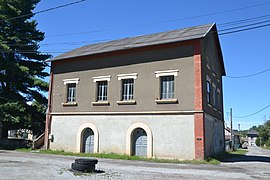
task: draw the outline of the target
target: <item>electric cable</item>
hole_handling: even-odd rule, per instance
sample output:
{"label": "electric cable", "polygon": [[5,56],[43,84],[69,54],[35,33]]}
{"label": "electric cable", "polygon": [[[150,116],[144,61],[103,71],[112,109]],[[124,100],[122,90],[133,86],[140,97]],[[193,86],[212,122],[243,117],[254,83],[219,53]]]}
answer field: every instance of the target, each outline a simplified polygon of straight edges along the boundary
{"label": "electric cable", "polygon": [[248,115],[242,116],[232,116],[235,118],[245,118],[250,117],[257,114],[270,107],[270,105],[267,105],[267,106],[255,112]]}
{"label": "electric cable", "polygon": [[22,18],[35,15],[38,14],[50,11],[61,8],[69,6],[76,4],[81,3],[85,1],[88,1],[86,0],[78,0],[80,1],[76,1],[71,3],[65,4],[58,6],[54,7],[39,11],[31,13],[18,16],[10,18],[5,19],[1,19],[0,22],[13,20],[16,19]]}

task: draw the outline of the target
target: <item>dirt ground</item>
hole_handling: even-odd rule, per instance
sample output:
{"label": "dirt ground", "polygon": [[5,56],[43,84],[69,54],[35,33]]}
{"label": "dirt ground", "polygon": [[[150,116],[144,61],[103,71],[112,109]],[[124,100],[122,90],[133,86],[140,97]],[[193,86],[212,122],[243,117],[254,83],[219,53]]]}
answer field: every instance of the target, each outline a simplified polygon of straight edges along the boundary
{"label": "dirt ground", "polygon": [[71,165],[77,157],[31,153],[27,153],[11,151],[0,150],[0,180],[23,179],[33,180],[46,179],[68,179],[86,179],[101,180],[114,179],[119,180],[134,179],[159,180],[164,179],[168,180],[189,179],[264,179],[270,179],[270,151],[254,147],[250,147],[247,155],[229,159],[219,165],[204,165],[180,164],[158,163],[138,161],[117,160],[107,159],[99,159],[96,170],[100,170],[95,173],[90,174],[77,173],[70,170]]}

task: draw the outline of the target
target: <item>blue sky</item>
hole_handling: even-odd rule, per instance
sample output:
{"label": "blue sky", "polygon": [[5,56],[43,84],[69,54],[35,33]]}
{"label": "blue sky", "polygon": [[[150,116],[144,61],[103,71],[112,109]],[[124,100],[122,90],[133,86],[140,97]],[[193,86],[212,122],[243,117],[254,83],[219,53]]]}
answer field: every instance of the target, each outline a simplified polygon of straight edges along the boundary
{"label": "blue sky", "polygon": [[[55,56],[81,46],[88,44],[158,32],[216,22],[219,30],[226,28],[220,24],[233,21],[261,16],[270,14],[270,0],[260,0],[256,1],[252,0],[229,0],[225,1],[209,0],[202,1],[198,0],[192,1],[166,0],[116,0],[112,1],[98,0],[87,0],[87,1],[67,7],[43,13],[38,14],[34,17],[38,22],[38,29],[45,32],[46,36],[45,40],[41,44],[41,51],[58,53],[50,53]],[[233,125],[236,130],[239,123],[242,129],[248,129],[254,125],[263,124],[266,119],[270,119],[270,108],[247,118],[236,118],[254,113],[270,104],[270,97],[269,93],[270,85],[269,81],[270,71],[256,76],[246,78],[236,79],[225,77],[223,78],[224,114],[225,121],[229,124],[229,116],[227,112],[233,107]],[[270,68],[270,58],[268,54],[270,51],[270,27],[263,28],[220,36],[220,40],[227,76],[242,76],[256,73]],[[41,0],[34,12],[73,2],[76,0],[65,0],[51,1]],[[215,13],[225,11],[227,13]],[[213,15],[203,16],[207,14]]]}

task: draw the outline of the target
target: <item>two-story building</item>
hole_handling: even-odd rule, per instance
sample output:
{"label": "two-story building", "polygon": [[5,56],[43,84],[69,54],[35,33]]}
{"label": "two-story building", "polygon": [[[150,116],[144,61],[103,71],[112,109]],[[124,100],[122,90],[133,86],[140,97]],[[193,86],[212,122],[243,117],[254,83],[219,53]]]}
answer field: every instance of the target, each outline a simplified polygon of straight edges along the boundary
{"label": "two-story building", "polygon": [[75,152],[96,153],[114,153],[149,157],[185,159],[201,159],[220,152],[224,150],[224,131],[222,85],[222,78],[225,74],[222,54],[215,23],[200,26],[123,39],[84,46],[51,59],[51,68],[49,98],[49,105],[46,123],[45,148]]}

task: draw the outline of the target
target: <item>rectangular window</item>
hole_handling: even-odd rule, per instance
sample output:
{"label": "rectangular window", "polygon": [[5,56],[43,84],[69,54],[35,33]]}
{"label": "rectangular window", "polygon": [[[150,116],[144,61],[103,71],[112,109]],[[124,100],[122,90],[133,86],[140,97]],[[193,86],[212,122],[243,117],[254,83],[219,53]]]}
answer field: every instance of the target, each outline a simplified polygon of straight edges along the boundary
{"label": "rectangular window", "polygon": [[76,83],[69,83],[71,84],[67,84],[67,101],[68,103],[75,102],[76,102],[75,96],[76,94]]}
{"label": "rectangular window", "polygon": [[213,94],[212,92],[213,96],[213,105],[215,108],[217,104],[216,100],[217,102],[217,94],[216,89],[213,85]]}
{"label": "rectangular window", "polygon": [[173,99],[174,97],[174,76],[162,76],[160,77],[161,83],[161,97],[159,98],[164,99]]}
{"label": "rectangular window", "polygon": [[123,79],[122,82],[122,100],[133,100],[134,98],[134,79]]}
{"label": "rectangular window", "polygon": [[221,103],[220,105],[221,101],[220,103],[221,99],[220,94],[220,90],[218,88],[217,93],[217,106],[219,110],[221,107]]}
{"label": "rectangular window", "polygon": [[97,101],[107,101],[107,97],[108,83],[107,81],[97,81]]}
{"label": "rectangular window", "polygon": [[211,104],[211,84],[208,80],[207,82],[207,103],[210,104]]}

